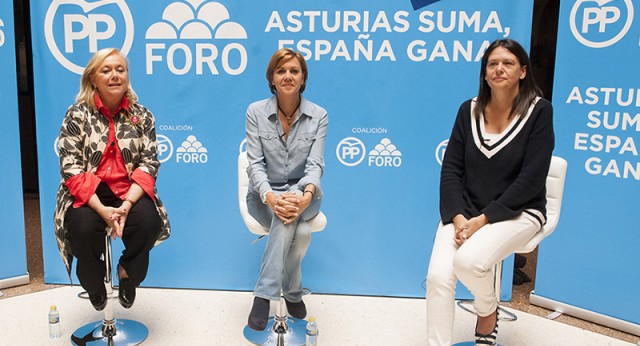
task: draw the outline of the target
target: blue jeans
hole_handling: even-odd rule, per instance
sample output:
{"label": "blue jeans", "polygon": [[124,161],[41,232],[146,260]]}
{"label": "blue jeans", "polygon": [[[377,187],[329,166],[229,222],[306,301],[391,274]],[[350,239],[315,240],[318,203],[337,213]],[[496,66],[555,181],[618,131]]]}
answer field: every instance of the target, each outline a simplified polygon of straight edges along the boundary
{"label": "blue jeans", "polygon": [[[311,241],[311,231],[307,221],[317,215],[320,209],[321,199],[313,199],[309,207],[302,212],[298,219],[286,225],[274,213],[267,204],[263,204],[258,194],[250,192],[247,195],[247,204],[249,213],[262,225],[269,228],[269,235],[263,257],[259,277],[254,290],[255,296],[271,300],[278,300],[282,291],[286,300],[299,303],[302,299],[302,281],[301,264]],[[273,191],[277,196],[284,191]],[[302,193],[296,188],[296,193]]]}

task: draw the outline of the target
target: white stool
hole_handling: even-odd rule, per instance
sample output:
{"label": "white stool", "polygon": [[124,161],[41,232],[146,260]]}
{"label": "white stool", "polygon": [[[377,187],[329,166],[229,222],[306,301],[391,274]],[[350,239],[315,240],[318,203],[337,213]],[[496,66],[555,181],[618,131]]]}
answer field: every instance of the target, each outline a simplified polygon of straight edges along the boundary
{"label": "white stool", "polygon": [[[541,241],[552,233],[558,225],[561,209],[567,166],[567,161],[560,157],[553,156],[551,162],[546,182],[547,216],[547,222],[524,246],[516,250],[515,253],[527,253],[531,252],[539,245]],[[500,304],[500,291],[502,275],[502,260],[494,267],[494,276],[495,290],[498,300],[498,304]],[[513,321],[517,320],[517,315],[498,306],[499,314],[499,320],[509,321]],[[457,305],[464,310],[471,313],[476,314],[475,310],[468,306],[472,302],[468,300],[458,300]],[[463,342],[455,344],[457,346],[464,346],[475,345],[475,342]]]}
{"label": "white stool", "polygon": [[[87,324],[77,329],[71,336],[71,341],[73,345],[83,346],[86,345],[107,345],[111,346],[124,345],[131,346],[140,344],[148,337],[148,328],[143,324],[136,321],[124,319],[115,319],[113,312],[113,304],[112,300],[117,299],[117,294],[114,295],[114,290],[112,284],[112,257],[110,232],[107,232],[105,239],[105,247],[104,260],[106,268],[105,281],[105,286],[107,294],[107,304],[104,310],[104,317],[102,321],[98,321]],[[85,291],[78,295],[82,298],[89,298]]]}
{"label": "white stool", "polygon": [[[306,320],[286,316],[284,297],[281,295],[275,316],[270,316],[265,330],[261,331],[257,331],[252,329],[247,326],[244,327],[244,336],[250,342],[257,345],[298,346],[304,346],[306,341]],[[258,236],[254,243],[268,234],[268,229],[264,227],[249,214],[246,202],[249,179],[246,172],[248,164],[247,154],[243,150],[238,157],[238,197],[240,213],[247,228],[254,234]],[[312,232],[320,232],[325,228],[327,221],[326,216],[321,212],[308,222]],[[308,294],[308,290],[304,293]]]}

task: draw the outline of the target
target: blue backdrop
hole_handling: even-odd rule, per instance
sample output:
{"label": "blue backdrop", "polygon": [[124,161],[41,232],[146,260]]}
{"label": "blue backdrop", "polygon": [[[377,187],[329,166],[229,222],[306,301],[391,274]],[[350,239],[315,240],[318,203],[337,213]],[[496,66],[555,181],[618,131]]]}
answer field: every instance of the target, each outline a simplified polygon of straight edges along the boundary
{"label": "blue backdrop", "polygon": [[561,1],[554,92],[555,122],[557,137],[556,153],[569,162],[563,207],[559,225],[555,233],[540,246],[535,293],[540,296],[638,324],[640,320],[640,297],[636,288],[640,286],[640,278],[637,267],[640,262],[640,228],[635,222],[640,185],[640,163],[638,159],[638,150],[640,126],[640,86],[637,79],[640,74],[640,22],[634,16],[640,9],[629,0],[614,0],[598,5],[596,1]]}
{"label": "blue backdrop", "polygon": [[3,130],[0,139],[0,148],[3,148],[3,162],[4,166],[0,191],[0,220],[3,220],[2,237],[0,244],[0,280],[27,275],[26,252],[22,185],[19,124],[17,90],[16,63],[16,55],[13,12],[12,2],[3,0],[0,4],[0,75],[2,79],[0,83],[0,104],[2,108],[2,118]]}
{"label": "blue backdrop", "polygon": [[[150,272],[144,284],[150,286],[252,290],[257,276],[264,243],[249,244],[254,238],[244,226],[238,211],[236,161],[244,135],[245,110],[250,102],[270,96],[264,73],[271,54],[282,45],[301,51],[309,63],[309,78],[305,97],[329,110],[330,123],[325,155],[326,163],[324,212],[329,219],[326,231],[315,235],[304,263],[304,285],[322,293],[410,296],[424,297],[423,283],[438,218],[439,162],[459,105],[477,92],[480,59],[489,42],[508,35],[529,46],[533,1],[439,1],[414,11],[411,1],[247,1],[161,0],[150,6],[144,2],[57,0],[31,4],[39,153],[43,240],[45,251],[45,281],[69,282],[56,249],[51,222],[59,176],[54,144],[62,118],[78,90],[80,72],[94,50],[114,45],[129,55],[131,81],[143,104],[151,109],[156,117],[163,164],[157,186],[172,219],[173,236],[153,251]],[[510,298],[511,266],[506,267],[504,298]],[[426,2],[413,2],[418,8]]]}

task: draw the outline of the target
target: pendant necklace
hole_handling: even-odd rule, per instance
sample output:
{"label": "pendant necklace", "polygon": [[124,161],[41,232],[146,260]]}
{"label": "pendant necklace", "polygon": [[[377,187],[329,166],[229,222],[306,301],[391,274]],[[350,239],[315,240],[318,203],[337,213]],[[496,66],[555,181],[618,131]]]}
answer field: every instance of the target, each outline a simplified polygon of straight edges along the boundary
{"label": "pendant necklace", "polygon": [[289,115],[288,115],[283,111],[279,105],[279,102],[277,106],[279,111],[283,114],[287,121],[287,124],[290,126],[294,116],[300,105],[301,99],[299,98],[298,104],[295,108],[293,112]]}

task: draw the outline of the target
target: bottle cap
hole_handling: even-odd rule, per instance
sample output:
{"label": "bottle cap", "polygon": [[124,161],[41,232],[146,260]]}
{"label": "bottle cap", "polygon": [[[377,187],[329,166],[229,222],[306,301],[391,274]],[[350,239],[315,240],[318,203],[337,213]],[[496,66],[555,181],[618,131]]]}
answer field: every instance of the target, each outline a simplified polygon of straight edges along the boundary
{"label": "bottle cap", "polygon": [[57,306],[55,305],[51,305],[50,310],[56,310],[57,308]]}
{"label": "bottle cap", "polygon": [[315,322],[315,317],[312,316],[308,318],[308,322]]}

